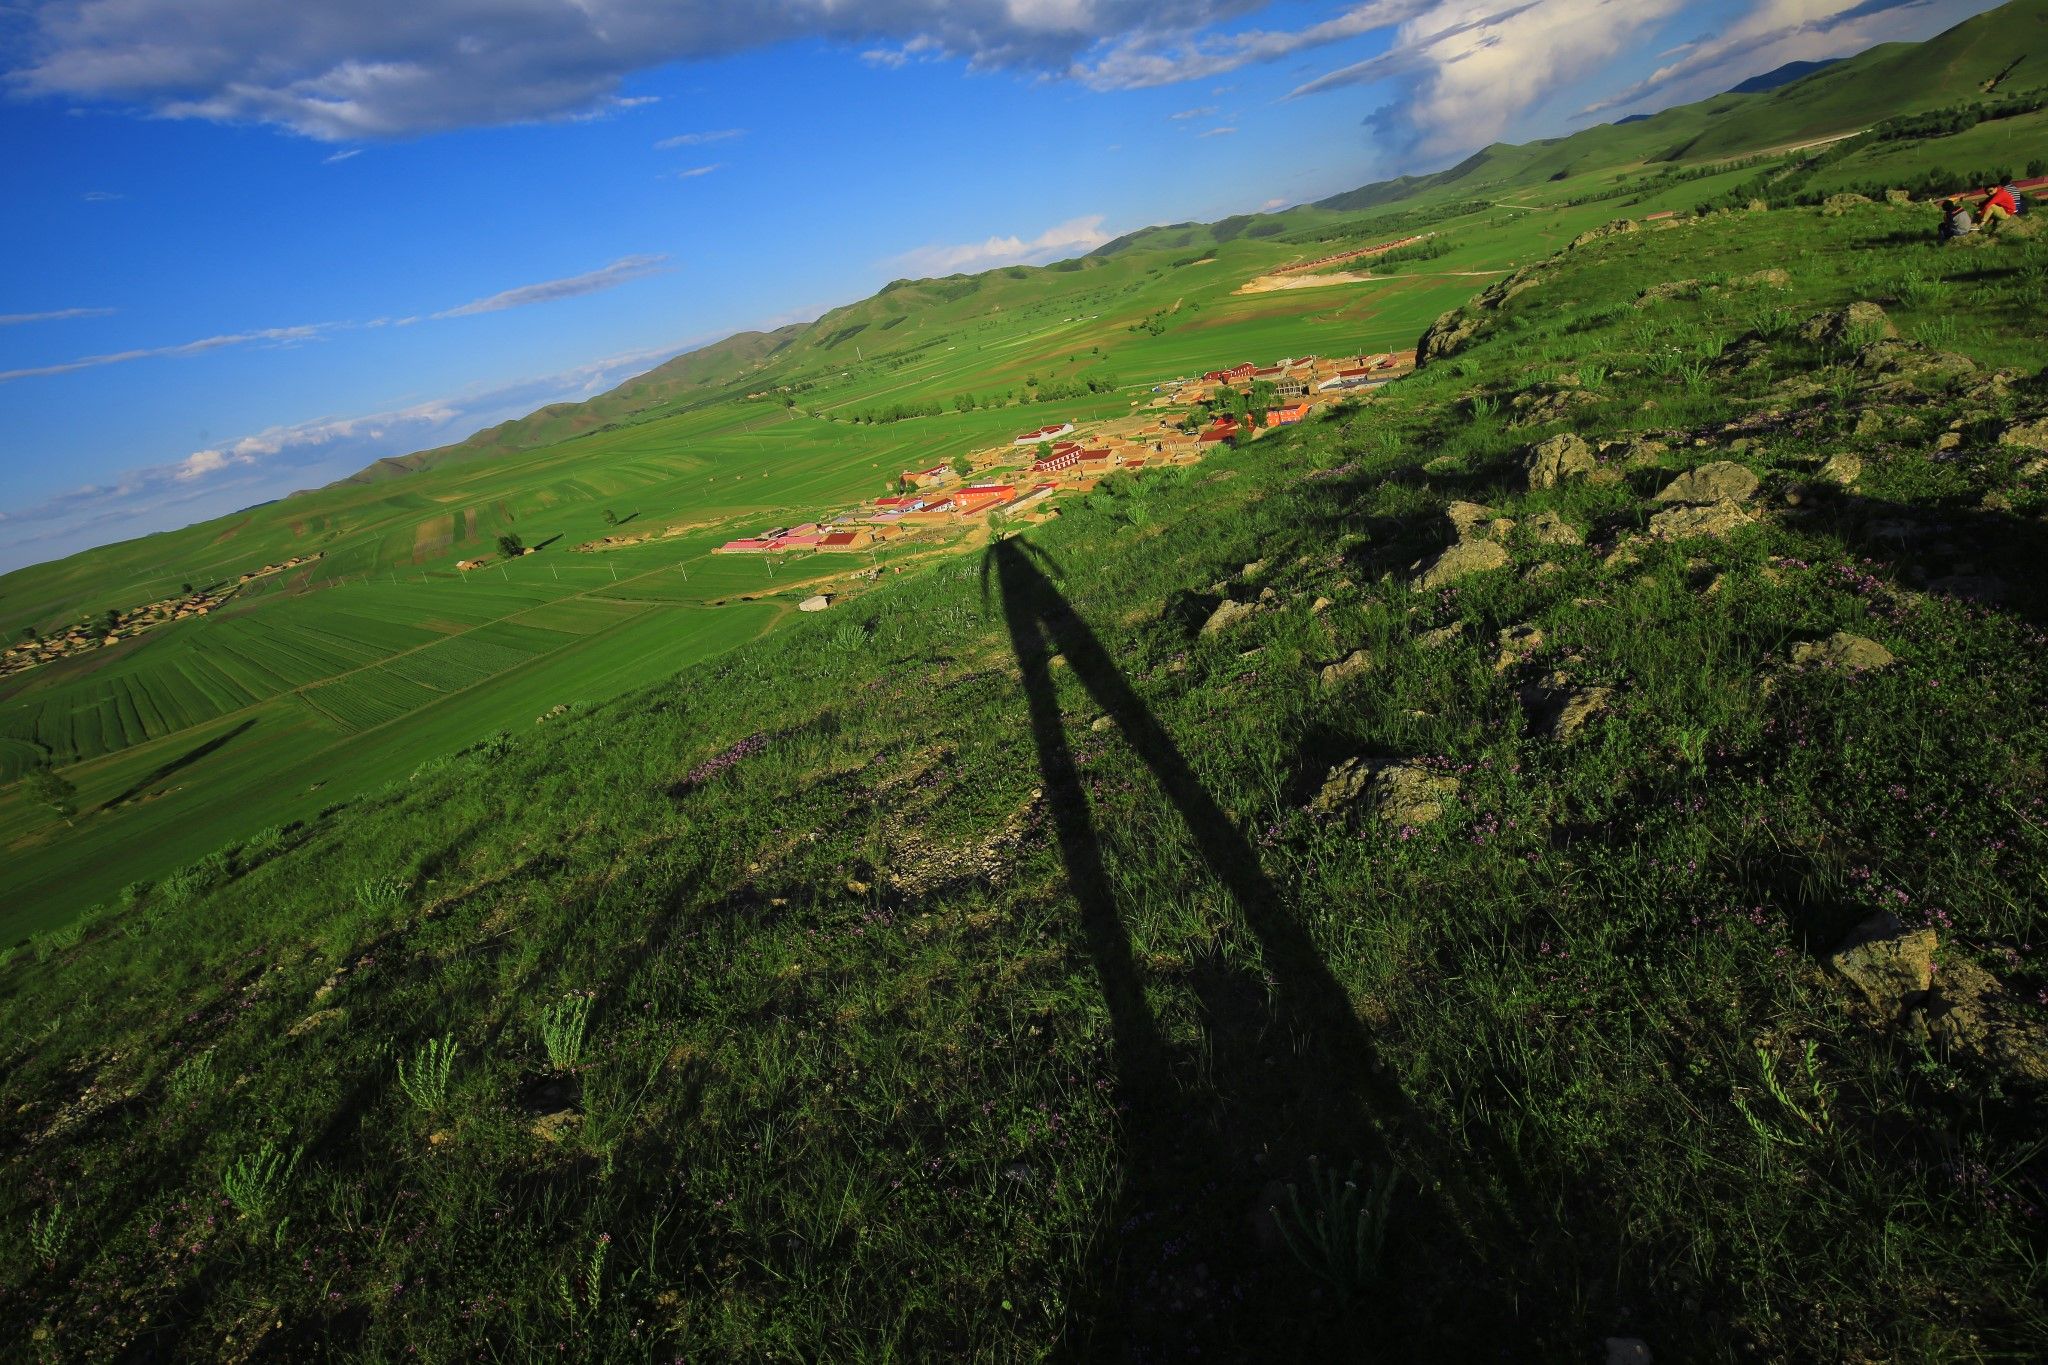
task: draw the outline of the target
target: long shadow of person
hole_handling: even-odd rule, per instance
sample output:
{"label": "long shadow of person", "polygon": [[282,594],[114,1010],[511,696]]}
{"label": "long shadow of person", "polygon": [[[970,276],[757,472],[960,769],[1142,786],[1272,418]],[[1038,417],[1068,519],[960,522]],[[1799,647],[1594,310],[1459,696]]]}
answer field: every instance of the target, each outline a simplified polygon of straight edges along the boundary
{"label": "long shadow of person", "polygon": [[[1413,1117],[1396,1088],[1384,1081],[1356,1009],[1259,863],[1255,848],[1199,781],[1183,754],[1035,559],[1051,563],[1038,548],[1007,538],[990,547],[983,564],[984,595],[993,573],[1022,681],[1045,799],[1084,937],[1107,1005],[1123,1137],[1123,1186],[1069,1324],[1068,1351],[1089,1358],[1163,1359],[1203,1353],[1231,1359],[1356,1358],[1359,1303],[1321,1286],[1287,1255],[1271,1213],[1282,1180],[1299,1181],[1313,1160],[1391,1162],[1391,1128]],[[1227,955],[1209,954],[1182,982],[1195,998],[1200,1038],[1179,1046],[1168,1040],[1153,1009],[1105,858],[1085,784],[1062,721],[1052,663],[1055,654],[1112,722],[1180,817],[1191,849],[1258,945],[1257,964],[1231,966]],[[1402,1305],[1382,1302],[1372,1306],[1373,1320],[1392,1335],[1421,1321]]]}

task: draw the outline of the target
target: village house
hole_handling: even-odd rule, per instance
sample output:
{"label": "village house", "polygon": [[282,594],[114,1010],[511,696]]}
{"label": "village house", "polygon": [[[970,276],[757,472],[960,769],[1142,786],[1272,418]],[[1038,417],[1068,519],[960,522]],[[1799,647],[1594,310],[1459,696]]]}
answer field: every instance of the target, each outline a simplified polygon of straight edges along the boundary
{"label": "village house", "polygon": [[1072,422],[1062,422],[1021,434],[1013,439],[1013,446],[1032,446],[1071,434],[1075,429]]}
{"label": "village house", "polygon": [[1082,453],[1081,448],[1074,445],[1066,445],[1054,451],[1052,455],[1035,461],[1029,466],[1028,473],[1034,475],[1056,473],[1073,467],[1080,462]]}
{"label": "village house", "polygon": [[1290,425],[1300,423],[1308,414],[1311,406],[1305,401],[1297,401],[1283,406],[1268,413],[1267,420],[1269,425]]}
{"label": "village house", "polygon": [[922,471],[906,471],[900,475],[901,483],[911,488],[918,489],[933,487],[951,480],[953,476],[951,467],[944,463]]}

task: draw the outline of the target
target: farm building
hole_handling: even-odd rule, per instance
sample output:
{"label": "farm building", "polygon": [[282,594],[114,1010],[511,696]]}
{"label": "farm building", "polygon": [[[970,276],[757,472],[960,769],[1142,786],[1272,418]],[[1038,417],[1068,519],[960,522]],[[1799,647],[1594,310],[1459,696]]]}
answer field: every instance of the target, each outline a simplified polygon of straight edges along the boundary
{"label": "farm building", "polygon": [[1029,467],[1028,473],[1035,475],[1054,473],[1073,467],[1081,461],[1082,450],[1077,446],[1068,445],[1058,449],[1049,457],[1037,460]]}
{"label": "farm building", "polygon": [[1202,377],[1204,382],[1213,384],[1246,382],[1251,379],[1258,368],[1250,362],[1244,362],[1230,368],[1207,372]]}
{"label": "farm building", "polygon": [[931,487],[946,482],[952,478],[952,471],[949,465],[943,464],[921,471],[905,471],[900,477],[902,484],[919,489]]}
{"label": "farm building", "polygon": [[867,549],[875,538],[872,532],[865,528],[831,531],[820,537],[816,548],[821,551],[857,551]]}
{"label": "farm building", "polygon": [[1224,421],[1218,423],[1202,432],[1197,441],[1202,444],[1214,444],[1230,440],[1238,434],[1239,428],[1234,422]]}
{"label": "farm building", "polygon": [[1075,429],[1072,422],[1063,422],[1018,435],[1013,440],[1013,446],[1029,446],[1059,438],[1071,434]]}
{"label": "farm building", "polygon": [[1267,419],[1269,425],[1289,425],[1301,422],[1307,415],[1310,409],[1309,403],[1298,401],[1284,405],[1270,412]]}
{"label": "farm building", "polygon": [[958,511],[961,516],[973,516],[1004,506],[1015,497],[1017,490],[1015,485],[1001,484],[997,485],[981,485],[965,488],[958,494]]}

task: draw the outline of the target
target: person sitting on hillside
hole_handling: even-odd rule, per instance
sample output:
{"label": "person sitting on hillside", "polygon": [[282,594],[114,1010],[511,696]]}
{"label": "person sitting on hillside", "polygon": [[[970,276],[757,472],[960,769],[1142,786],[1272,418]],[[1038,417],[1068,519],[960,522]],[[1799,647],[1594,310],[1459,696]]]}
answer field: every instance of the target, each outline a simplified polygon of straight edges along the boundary
{"label": "person sitting on hillside", "polygon": [[1952,197],[1942,203],[1943,216],[1939,231],[1939,240],[1944,243],[1975,232],[1975,224],[1969,209],[1956,198]]}
{"label": "person sitting on hillside", "polygon": [[2014,216],[2024,216],[2028,214],[2030,207],[2027,197],[2020,190],[2016,183],[2009,182],[2002,187],[2004,192],[2013,202],[2012,212]]}
{"label": "person sitting on hillside", "polygon": [[1983,224],[1988,227],[1999,221],[2015,215],[2018,211],[2016,196],[2003,186],[1995,186],[1984,190],[1985,198],[1980,217]]}

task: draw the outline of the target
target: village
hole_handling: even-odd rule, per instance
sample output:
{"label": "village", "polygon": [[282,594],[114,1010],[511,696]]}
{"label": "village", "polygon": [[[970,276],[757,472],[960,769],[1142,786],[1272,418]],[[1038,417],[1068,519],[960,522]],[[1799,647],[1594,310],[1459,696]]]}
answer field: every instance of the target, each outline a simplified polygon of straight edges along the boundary
{"label": "village", "polygon": [[1156,385],[1154,398],[1132,416],[1091,425],[1085,432],[1072,421],[1060,421],[1018,434],[1008,444],[968,452],[954,460],[899,475],[896,491],[818,520],[777,527],[726,542],[714,554],[754,554],[867,552],[886,542],[922,531],[969,526],[1052,511],[1046,504],[1060,494],[1087,493],[1112,474],[1197,462],[1213,451],[1234,447],[1274,428],[1301,423],[1314,409],[1348,399],[1413,371],[1414,351],[1340,358],[1300,357],[1261,366],[1248,362]]}
{"label": "village", "polygon": [[177,621],[207,616],[228,602],[249,582],[321,559],[319,552],[240,573],[234,582],[196,590],[189,584],[177,595],[122,611],[110,610],[97,617],[84,617],[64,632],[39,635],[25,628],[23,639],[0,650],[0,679],[61,658],[117,644],[122,640]]}

